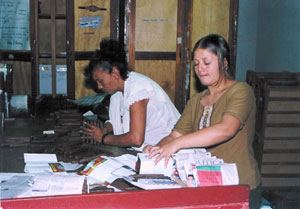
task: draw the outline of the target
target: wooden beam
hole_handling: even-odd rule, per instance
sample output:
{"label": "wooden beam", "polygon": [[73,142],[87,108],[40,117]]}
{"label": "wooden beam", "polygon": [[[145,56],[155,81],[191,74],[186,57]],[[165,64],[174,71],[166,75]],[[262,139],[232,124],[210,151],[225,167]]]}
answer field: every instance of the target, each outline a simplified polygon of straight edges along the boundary
{"label": "wooden beam", "polygon": [[129,11],[130,9],[129,16],[129,28],[127,28],[128,34],[128,41],[129,65],[132,70],[134,70],[135,66],[135,27],[136,9],[136,0],[131,0],[133,1],[129,1]]}
{"label": "wooden beam", "polygon": [[175,94],[175,105],[180,112],[182,112],[188,99],[189,99],[189,94],[190,90],[189,89],[190,65],[191,60],[190,56],[191,52],[191,40],[190,36],[191,32],[192,12],[193,1],[191,0],[178,0],[177,28],[177,34],[176,57],[176,78],[175,83],[176,81]]}
{"label": "wooden beam", "polygon": [[110,37],[111,39],[118,40],[119,23],[117,20],[119,19],[119,13],[118,4],[118,0],[110,0]]}
{"label": "wooden beam", "polygon": [[238,21],[238,12],[239,0],[230,0],[230,12],[229,19],[230,17],[229,24],[229,38],[228,42],[230,49],[230,71],[232,72],[233,78],[235,78],[236,72],[236,61],[237,43],[237,39]]}
{"label": "wooden beam", "polygon": [[74,0],[67,0],[66,3],[66,15],[67,13],[66,22],[66,42],[67,62],[67,94],[68,98],[73,99],[75,99],[75,52],[74,54],[75,49],[74,42],[75,44],[75,40],[74,33],[75,35],[74,22]]}
{"label": "wooden beam", "polygon": [[[30,38],[31,36],[30,41],[32,57],[31,80],[32,101],[33,105],[37,95],[39,94],[40,85],[39,84],[39,30],[38,9],[38,0],[30,0]],[[33,112],[35,111],[34,109]]]}
{"label": "wooden beam", "polygon": [[118,35],[119,42],[124,44],[125,46],[125,40],[124,42],[125,38],[125,0],[120,0],[118,1],[119,3],[119,16]]}
{"label": "wooden beam", "polygon": [[51,22],[51,56],[52,76],[52,96],[55,97],[56,97],[56,42],[55,36],[56,34],[56,0],[51,0],[50,3]]}
{"label": "wooden beam", "polygon": [[0,60],[4,61],[21,61],[30,62],[32,57],[32,53],[31,51],[27,51],[11,50],[0,50]]}
{"label": "wooden beam", "polygon": [[144,52],[136,51],[135,54],[135,60],[176,60],[176,53],[174,52]]}

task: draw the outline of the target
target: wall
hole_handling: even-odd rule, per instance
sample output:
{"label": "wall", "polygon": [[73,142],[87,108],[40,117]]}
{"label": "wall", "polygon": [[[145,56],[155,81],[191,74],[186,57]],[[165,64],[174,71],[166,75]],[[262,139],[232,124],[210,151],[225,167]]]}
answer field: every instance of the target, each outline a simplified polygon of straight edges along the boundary
{"label": "wall", "polygon": [[246,73],[248,69],[255,69],[256,57],[256,50],[257,28],[258,2],[258,0],[249,0],[245,1],[243,0],[239,2],[238,27],[237,49],[236,68],[236,80],[241,81],[246,81]]}
{"label": "wall", "polygon": [[236,73],[236,79],[240,81],[246,81],[246,72],[250,69],[257,71],[268,72],[280,72],[286,70],[293,72],[300,72],[300,60],[295,57],[300,49],[300,38],[298,37],[300,33],[300,0],[262,0],[240,0],[239,5],[238,42],[237,52]]}
{"label": "wall", "polygon": [[259,1],[258,27],[257,34],[256,66],[256,71],[270,71],[279,72],[285,70],[293,72],[299,72],[300,59],[297,56],[300,49],[300,40],[299,36],[300,32],[300,0],[290,0],[286,1],[282,0],[265,0],[263,1]]}

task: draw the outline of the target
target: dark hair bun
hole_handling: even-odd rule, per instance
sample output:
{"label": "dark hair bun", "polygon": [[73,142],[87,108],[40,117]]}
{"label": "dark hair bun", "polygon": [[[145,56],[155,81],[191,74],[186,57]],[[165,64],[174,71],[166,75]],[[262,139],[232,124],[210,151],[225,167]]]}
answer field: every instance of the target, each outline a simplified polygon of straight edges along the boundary
{"label": "dark hair bun", "polygon": [[119,43],[118,41],[110,39],[103,39],[100,43],[100,50],[96,50],[96,54],[95,57],[97,60],[108,61],[111,63],[119,62],[125,60],[126,58],[126,53],[124,49],[124,45]]}

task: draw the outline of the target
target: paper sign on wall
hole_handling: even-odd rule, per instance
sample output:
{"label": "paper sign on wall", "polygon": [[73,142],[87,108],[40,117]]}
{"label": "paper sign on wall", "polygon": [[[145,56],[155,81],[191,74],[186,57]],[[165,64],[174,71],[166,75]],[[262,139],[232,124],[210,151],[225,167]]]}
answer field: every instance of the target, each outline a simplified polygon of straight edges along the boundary
{"label": "paper sign on wall", "polygon": [[29,0],[0,0],[0,49],[5,50],[30,50],[29,35]]}

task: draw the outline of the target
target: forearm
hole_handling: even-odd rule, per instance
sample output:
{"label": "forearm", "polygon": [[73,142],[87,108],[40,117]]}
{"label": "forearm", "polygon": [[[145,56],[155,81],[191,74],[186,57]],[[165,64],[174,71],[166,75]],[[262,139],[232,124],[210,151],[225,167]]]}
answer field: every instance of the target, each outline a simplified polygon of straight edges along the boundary
{"label": "forearm", "polygon": [[198,147],[206,147],[218,144],[228,140],[234,135],[232,131],[228,130],[228,128],[220,124],[216,124],[211,126],[183,136],[179,137],[175,139],[174,143],[178,144],[177,145],[178,150],[181,149],[185,148]]}
{"label": "forearm", "polygon": [[170,135],[165,137],[156,145],[154,146],[161,146],[168,143],[173,141],[177,138],[183,135],[178,132],[174,130],[173,130]]}
{"label": "forearm", "polygon": [[115,135],[111,134],[108,135],[104,138],[102,143],[108,145],[113,145],[123,147],[128,147],[133,146],[140,147],[143,143],[144,139],[143,137],[133,136],[135,135],[129,132],[124,134],[119,135]]}

